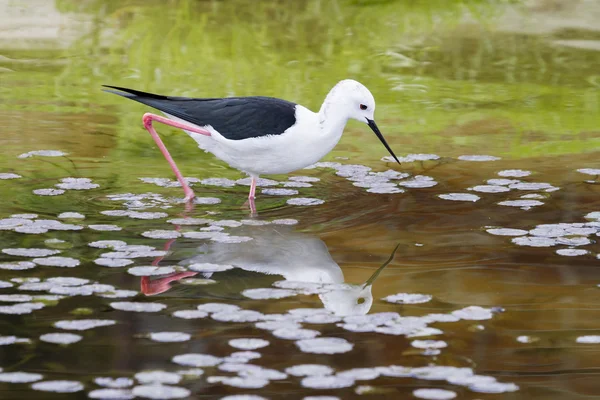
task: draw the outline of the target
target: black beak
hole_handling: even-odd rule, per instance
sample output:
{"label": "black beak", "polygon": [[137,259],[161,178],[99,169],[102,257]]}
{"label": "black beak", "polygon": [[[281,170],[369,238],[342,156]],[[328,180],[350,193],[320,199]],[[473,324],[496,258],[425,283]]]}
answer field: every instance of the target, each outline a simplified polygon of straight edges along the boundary
{"label": "black beak", "polygon": [[379,275],[391,262],[394,258],[397,251],[400,246],[401,243],[398,243],[397,245],[390,256],[371,276],[363,285],[363,288],[367,288],[365,287],[372,285]]}
{"label": "black beak", "polygon": [[400,164],[400,162],[386,141],[375,122],[376,121],[366,118],[368,125],[374,132],[385,147],[396,161]]}

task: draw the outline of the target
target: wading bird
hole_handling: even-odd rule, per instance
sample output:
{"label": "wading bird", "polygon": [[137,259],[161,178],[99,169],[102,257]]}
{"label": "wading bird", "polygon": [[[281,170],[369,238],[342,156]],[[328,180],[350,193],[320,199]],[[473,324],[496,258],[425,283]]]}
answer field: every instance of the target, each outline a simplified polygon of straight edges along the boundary
{"label": "wading bird", "polygon": [[143,123],[171,167],[184,191],[186,201],[191,201],[195,194],[186,182],[152,124],[155,121],[181,129],[193,138],[201,149],[211,153],[234,168],[246,173],[252,178],[248,200],[253,213],[257,178],[261,175],[272,174],[285,174],[308,166],[318,161],[333,149],[340,139],[347,121],[351,118],[367,124],[398,163],[399,162],[374,121],[375,101],[370,91],[362,84],[353,80],[342,80],[331,89],[319,111],[315,113],[300,105],[281,99],[260,96],[220,98],[194,98],[163,96],[121,87],[104,85],[112,90],[107,91],[136,101],[159,110],[168,118],[149,113],[144,114]]}

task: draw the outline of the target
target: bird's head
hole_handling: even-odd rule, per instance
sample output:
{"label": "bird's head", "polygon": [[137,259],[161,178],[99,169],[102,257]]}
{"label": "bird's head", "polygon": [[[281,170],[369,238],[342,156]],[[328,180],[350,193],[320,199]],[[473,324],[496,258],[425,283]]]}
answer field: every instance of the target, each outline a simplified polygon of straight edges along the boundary
{"label": "bird's head", "polygon": [[373,131],[395,160],[400,163],[383,136],[375,122],[374,118],[375,106],[375,101],[374,97],[369,90],[362,84],[354,80],[347,79],[339,82],[332,90],[330,95],[335,93],[335,97],[343,102],[348,114],[348,118],[351,118],[367,124]]}

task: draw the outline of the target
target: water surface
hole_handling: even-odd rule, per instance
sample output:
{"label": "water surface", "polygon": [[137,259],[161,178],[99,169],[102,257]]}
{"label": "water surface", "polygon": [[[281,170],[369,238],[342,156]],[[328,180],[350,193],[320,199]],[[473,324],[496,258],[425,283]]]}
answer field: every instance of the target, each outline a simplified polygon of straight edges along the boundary
{"label": "water surface", "polygon": [[[131,398],[220,398],[236,394],[253,394],[275,399],[327,395],[342,398],[440,398],[573,399],[599,396],[596,359],[600,338],[597,260],[600,202],[597,195],[599,103],[597,5],[587,1],[557,2],[458,1],[454,2],[349,1],[86,1],[12,1],[0,5],[0,113],[2,120],[0,172],[2,179],[0,279],[0,375],[2,398]],[[328,90],[339,80],[350,77],[365,83],[376,96],[378,124],[403,162],[400,166],[382,159],[387,152],[364,125],[350,122],[340,143],[322,164],[291,175],[313,179],[272,176],[275,188],[297,189],[298,195],[258,195],[256,218],[244,205],[248,187],[238,180],[245,177],[195,147],[184,134],[163,126],[158,129],[185,176],[196,178],[194,190],[205,201],[186,211],[180,188],[165,183],[174,177],[140,123],[145,107],[101,92],[104,83],[160,93],[204,97],[263,95],[282,97],[317,110]],[[320,199],[320,205],[293,205],[291,198]],[[57,196],[38,195],[40,189],[65,190]],[[209,178],[227,179],[225,187],[210,184]],[[56,157],[26,153],[54,149]],[[99,392],[106,384],[126,388]],[[304,364],[319,364],[328,368],[297,368]]]}

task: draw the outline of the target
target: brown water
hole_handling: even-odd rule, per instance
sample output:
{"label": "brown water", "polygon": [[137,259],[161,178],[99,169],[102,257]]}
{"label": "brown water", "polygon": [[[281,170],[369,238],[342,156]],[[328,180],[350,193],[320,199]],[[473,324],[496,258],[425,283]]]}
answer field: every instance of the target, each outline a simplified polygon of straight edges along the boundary
{"label": "brown water", "polygon": [[[274,399],[324,395],[342,398],[420,398],[417,389],[436,388],[453,391],[459,399],[589,399],[600,395],[597,363],[600,308],[597,235],[600,206],[596,177],[576,170],[598,167],[599,112],[597,4],[587,1],[485,2],[473,1],[416,3],[395,1],[208,2],[191,0],[174,2],[102,1],[12,1],[0,5],[0,145],[0,173],[16,173],[22,178],[0,181],[1,248],[58,249],[58,256],[79,260],[77,267],[46,266],[47,260],[13,266],[38,257],[1,253],[0,328],[0,398],[6,399],[110,398],[93,379],[100,377],[128,377],[149,369],[173,372],[189,369],[170,360],[186,352],[225,357],[238,350],[227,344],[233,338],[261,338],[271,342],[251,364],[281,371],[299,364],[326,364],[339,373],[352,368],[446,366],[471,368],[459,385],[456,370],[448,369],[432,380],[414,368],[401,377],[381,368],[376,379],[334,381],[345,388],[322,389],[291,375],[245,388],[213,378],[237,374],[202,365],[203,375],[162,376],[182,398],[216,399],[235,394],[252,394]],[[365,126],[350,123],[340,144],[324,161],[365,166],[377,173],[391,169],[410,176],[387,181],[405,192],[377,194],[352,184],[368,174],[354,171],[353,178],[323,166],[294,173],[320,179],[292,196],[257,196],[258,217],[252,218],[244,204],[248,186],[221,187],[195,183],[198,196],[221,199],[219,204],[197,205],[189,211],[175,199],[183,197],[179,188],[142,183],[139,178],[174,178],[139,121],[146,108],[100,92],[100,84],[114,84],[163,93],[194,96],[269,95],[290,99],[316,109],[331,86],[346,76],[365,82],[377,99],[377,121],[398,156],[418,153],[437,154],[440,159],[393,164],[382,161],[385,151]],[[213,317],[182,319],[172,314],[208,303],[224,303],[263,313],[258,319],[294,318],[270,315],[311,307],[310,315],[341,321],[317,324],[295,320],[324,337],[344,338],[354,349],[330,355],[305,352],[292,340],[248,322],[225,322]],[[186,136],[161,126],[159,131],[187,177],[237,179],[244,176],[196,149]],[[113,250],[87,246],[98,240],[118,240],[168,251],[131,259],[131,265],[109,268],[94,262]],[[22,281],[54,277],[75,277],[113,286],[78,296],[62,282],[31,290]],[[299,294],[279,299],[252,299],[252,289],[306,284],[321,281],[317,294]],[[54,187],[67,177],[88,178],[99,187],[51,196],[35,195],[32,190]],[[430,314],[456,315],[456,321],[428,323],[439,330],[392,335],[382,327],[424,323]],[[60,320],[107,319],[116,324],[80,331],[52,326]],[[53,332],[81,334],[81,341],[66,345],[45,342],[39,336]],[[123,311],[111,303],[128,301],[167,306],[156,312]],[[390,303],[382,298],[399,293],[430,295],[431,300],[413,304]],[[74,225],[35,233],[24,220],[54,220]],[[35,382],[71,380],[73,393],[52,393]],[[167,213],[153,220],[101,214],[113,210]],[[191,262],[235,266],[226,271],[203,274],[188,270]],[[176,268],[161,275],[141,278],[130,268],[150,265]],[[150,334],[164,331],[190,334],[182,342],[151,341]],[[210,239],[191,238],[209,226],[239,224]],[[492,178],[521,180],[493,185],[494,194],[472,190]],[[68,154],[58,157],[17,157],[33,150],[58,150]],[[429,187],[405,187],[406,182],[422,174],[437,183]],[[304,207],[286,203],[292,197],[318,198],[325,203]],[[347,324],[368,321],[364,314],[383,319],[359,333]],[[470,373],[496,378],[502,385],[474,385]],[[477,201],[451,201],[438,196],[455,193],[478,195]],[[18,371],[42,375],[26,383],[8,383]],[[528,209],[498,204],[510,200],[539,201]],[[137,203],[114,198],[127,194],[155,193]],[[205,218],[202,225],[172,224],[171,218]],[[175,239],[152,239],[142,233],[166,229]],[[520,236],[495,236],[493,228],[521,229]],[[526,177],[500,177],[500,170],[530,170]],[[491,161],[463,161],[462,155],[491,155],[499,158]],[[469,306],[481,307],[481,320],[459,311]],[[392,255],[392,261],[376,276],[371,288],[362,286]],[[15,295],[62,295],[63,299],[4,297]],[[37,213],[8,226],[11,214]],[[536,225],[568,223],[548,233]],[[546,248],[523,245],[523,240],[545,241]],[[82,213],[86,219],[57,217],[64,212]],[[109,224],[119,231],[99,231],[97,224]],[[579,256],[560,255],[566,249],[582,250]],[[280,187],[289,177],[274,176]],[[431,352],[421,346],[447,346]],[[521,183],[547,183],[536,188]],[[127,387],[119,395],[133,396]]]}

